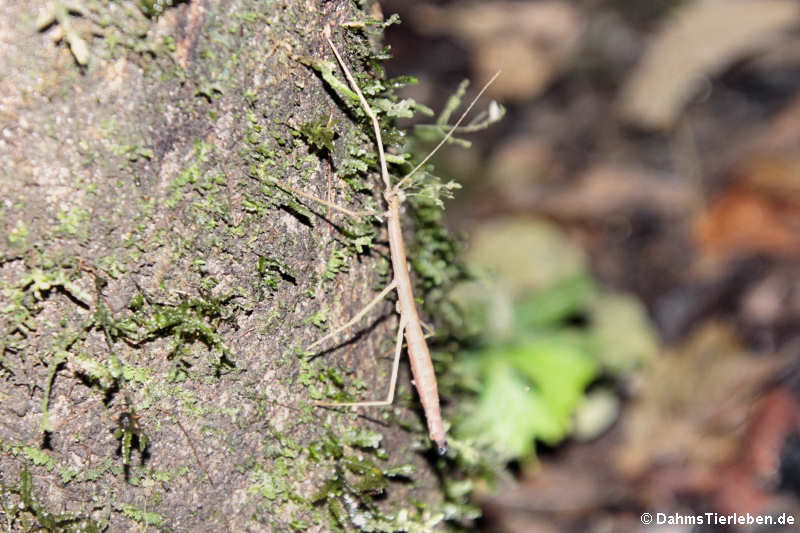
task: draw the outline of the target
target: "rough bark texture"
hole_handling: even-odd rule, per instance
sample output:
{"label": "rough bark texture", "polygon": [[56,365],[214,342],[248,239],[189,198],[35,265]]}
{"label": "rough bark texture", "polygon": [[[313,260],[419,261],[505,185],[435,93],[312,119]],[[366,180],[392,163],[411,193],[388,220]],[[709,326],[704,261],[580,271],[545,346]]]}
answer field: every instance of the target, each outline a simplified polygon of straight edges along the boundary
{"label": "rough bark texture", "polygon": [[[341,30],[341,22],[367,18],[347,1],[218,2],[194,0],[169,7],[157,18],[147,19],[140,8],[154,2],[75,2],[40,32],[36,13],[58,3],[4,1],[0,1],[0,150],[2,334],[0,360],[0,522],[9,529],[218,531],[428,530],[439,526],[444,505],[418,411],[403,407],[365,412],[372,418],[310,407],[310,400],[363,379],[366,399],[383,396],[390,362],[379,357],[391,349],[395,320],[389,302],[371,314],[365,334],[312,362],[297,356],[300,349],[322,334],[318,324],[340,324],[389,280],[384,244],[358,255],[356,238],[377,230],[377,243],[384,238],[380,226],[353,224],[347,217],[301,200],[273,185],[277,181],[350,207],[379,202],[376,176],[352,171],[375,156],[369,138],[318,74],[297,58],[331,58],[322,33],[328,27],[358,71],[371,50],[363,31]],[[388,469],[408,463],[416,469],[394,479]],[[398,405],[409,406],[412,392],[407,388]],[[333,173],[351,176],[347,185]]]}

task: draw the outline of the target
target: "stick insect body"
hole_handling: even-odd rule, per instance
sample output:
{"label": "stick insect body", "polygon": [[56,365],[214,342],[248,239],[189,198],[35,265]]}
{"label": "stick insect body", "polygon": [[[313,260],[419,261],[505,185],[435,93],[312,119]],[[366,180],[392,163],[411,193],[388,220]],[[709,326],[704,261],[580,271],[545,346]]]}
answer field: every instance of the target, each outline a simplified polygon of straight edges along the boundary
{"label": "stick insect body", "polygon": [[398,297],[397,310],[400,316],[390,386],[386,400],[348,403],[338,403],[316,402],[322,406],[342,406],[357,407],[390,405],[393,401],[403,337],[405,335],[412,376],[426,417],[430,438],[436,445],[439,453],[443,455],[447,450],[445,431],[440,410],[437,382],[429,350],[422,329],[413,293],[400,219],[400,206],[404,199],[403,186],[449,138],[469,112],[477,100],[494,80],[499,72],[486,84],[448,133],[426,158],[396,184],[392,185],[386,162],[379,122],[332,41],[327,39],[352,89],[357,95],[364,111],[372,122],[376,139],[382,180],[385,187],[383,195],[387,205],[386,213],[390,252],[394,275],[393,281],[386,288],[349,322],[311,345],[309,349],[354,324],[373,306],[382,300],[391,290],[396,289]]}

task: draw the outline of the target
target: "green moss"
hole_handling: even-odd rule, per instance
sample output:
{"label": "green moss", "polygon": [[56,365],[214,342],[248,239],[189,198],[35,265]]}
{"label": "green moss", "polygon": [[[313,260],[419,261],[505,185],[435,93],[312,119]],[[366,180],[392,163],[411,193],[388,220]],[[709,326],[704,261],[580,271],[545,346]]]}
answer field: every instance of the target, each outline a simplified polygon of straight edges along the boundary
{"label": "green moss", "polygon": [[176,2],[173,0],[138,0],[139,7],[146,16],[151,17],[156,17],[160,15],[169,7],[173,6]]}
{"label": "green moss", "polygon": [[179,204],[183,197],[184,188],[188,185],[194,185],[199,183],[201,188],[209,188],[211,184],[207,181],[205,170],[213,152],[214,146],[203,141],[195,141],[192,160],[178,175],[172,182],[170,187],[171,193],[167,203],[167,207],[174,208]]}
{"label": "green moss", "polygon": [[31,461],[35,465],[42,466],[49,471],[53,471],[58,465],[58,461],[43,450],[30,446],[21,446],[12,450],[12,453],[16,452],[21,453]]}
{"label": "green moss", "polygon": [[367,430],[362,428],[351,428],[342,435],[341,440],[344,444],[355,447],[375,449],[379,448],[381,442],[383,437],[379,432]]}
{"label": "green moss", "polygon": [[99,259],[96,266],[103,271],[107,275],[113,279],[117,279],[128,271],[126,264],[115,256],[113,255],[109,255]]}
{"label": "green moss", "polygon": [[[105,2],[64,2],[57,0],[50,3],[37,19],[37,30],[43,31],[55,24],[59,25],[64,35],[64,40],[78,65],[91,68],[93,56],[113,55],[118,48],[144,56],[157,57],[170,49],[166,42],[151,41],[147,38],[152,22],[130,10],[114,9],[113,3]],[[173,0],[139,0],[138,6],[142,13],[152,19],[159,15],[168,7],[173,5]],[[95,36],[102,36],[103,47],[95,46]]]}
{"label": "green moss", "polygon": [[27,459],[31,465],[41,467],[50,472],[57,473],[64,484],[76,479],[83,481],[85,478],[80,473],[71,467],[63,465],[55,458],[45,451],[33,446],[18,444],[11,444],[0,441],[0,448],[4,453],[8,453],[14,456],[21,456]]}
{"label": "green moss", "polygon": [[84,471],[82,475],[82,481],[94,481],[98,479],[107,472],[114,470],[114,460],[110,457],[106,457],[100,461],[97,465]]}
{"label": "green moss", "polygon": [[307,122],[301,126],[298,132],[306,142],[314,148],[319,151],[330,153],[334,150],[333,142],[335,133],[334,129],[335,121],[323,116],[313,121]]}
{"label": "green moss", "polygon": [[41,301],[53,290],[58,290],[64,292],[81,304],[88,307],[90,299],[74,282],[75,274],[64,268],[54,267],[46,268],[33,268],[24,276],[16,287],[17,291],[12,291],[14,300],[25,301],[32,297],[34,303]]}
{"label": "green moss", "polygon": [[146,342],[159,338],[171,338],[171,348],[168,352],[168,356],[187,355],[187,346],[198,339],[221,357],[227,357],[231,352],[217,331],[217,327],[214,323],[222,318],[223,307],[228,298],[194,298],[176,305],[153,304],[150,308],[145,319],[139,316],[134,318],[145,331],[141,341]]}
{"label": "green moss", "polygon": [[90,213],[82,208],[74,207],[68,210],[62,210],[57,213],[56,217],[59,223],[55,230],[69,236],[78,237],[84,239],[87,237],[88,233],[87,223],[90,218]]}
{"label": "green moss", "polygon": [[[296,283],[297,276],[296,272],[282,261],[277,259],[270,258],[261,256],[258,260],[257,265],[257,270],[260,280],[260,285],[259,289],[265,288],[271,291],[277,290],[279,285],[279,281],[286,281],[292,283]],[[259,291],[259,300],[263,299],[263,292]]]}
{"label": "green moss", "polygon": [[165,520],[163,516],[154,512],[145,510],[129,504],[122,504],[120,507],[121,512],[127,517],[139,523],[147,525],[160,526],[164,524]]}
{"label": "green moss", "polygon": [[365,441],[359,437],[354,442],[352,433],[338,437],[329,433],[326,437],[311,444],[308,449],[311,460],[315,462],[333,460],[334,470],[310,500],[316,505],[327,509],[329,522],[334,531],[349,530],[355,526],[359,531],[380,532],[411,531],[416,532],[434,531],[446,520],[473,519],[478,516],[478,511],[470,507],[454,503],[435,505],[419,502],[391,511],[379,507],[375,503],[390,487],[394,479],[413,479],[415,468],[408,464],[385,466],[381,464],[384,460],[377,449],[371,450],[374,455],[366,454],[354,455],[347,452],[349,444],[368,444],[367,450],[380,441],[371,437]]}
{"label": "green moss", "polygon": [[7,238],[9,244],[13,246],[17,246],[21,247],[26,242],[29,232],[27,227],[24,221],[19,219],[13,229],[8,233]]}
{"label": "green moss", "polygon": [[334,247],[323,274],[324,278],[331,280],[335,279],[339,272],[347,271],[349,254],[346,249],[339,249]]}
{"label": "green moss", "polygon": [[13,525],[15,530],[24,531],[44,530],[48,531],[71,532],[84,532],[89,533],[98,532],[103,529],[98,522],[76,513],[56,513],[49,511],[35,499],[32,477],[29,471],[26,467],[21,473],[17,484],[13,486],[6,486],[4,482],[0,481],[0,489],[2,493],[0,497],[0,505],[6,518],[5,522],[10,532]]}
{"label": "green moss", "polygon": [[330,308],[324,307],[323,308],[314,313],[308,317],[305,321],[324,331],[326,328],[326,324],[328,319],[329,309]]}
{"label": "green moss", "polygon": [[128,162],[132,163],[138,161],[140,158],[150,160],[154,157],[154,153],[152,149],[140,145],[136,143],[132,143],[128,144],[118,144],[111,147],[111,152],[116,155],[124,157]]}

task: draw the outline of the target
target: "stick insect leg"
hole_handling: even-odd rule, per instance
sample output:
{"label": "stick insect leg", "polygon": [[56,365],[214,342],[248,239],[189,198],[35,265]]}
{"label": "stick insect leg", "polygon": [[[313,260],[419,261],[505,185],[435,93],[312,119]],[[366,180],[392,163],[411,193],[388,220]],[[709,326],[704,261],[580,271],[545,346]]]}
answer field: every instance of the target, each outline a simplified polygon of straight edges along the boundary
{"label": "stick insect leg", "polygon": [[330,38],[326,38],[339,64],[344,72],[350,86],[352,90],[356,93],[364,111],[371,120],[376,138],[376,143],[379,155],[379,160],[381,171],[381,176],[384,183],[386,192],[392,189],[391,181],[388,172],[379,122],[375,114],[354,79],[347,65],[344,61]]}
{"label": "stick insect leg", "polygon": [[421,320],[420,319],[420,324],[425,331],[426,329],[427,335],[426,333],[425,338],[432,337],[435,333],[433,326],[429,325],[423,321]]}
{"label": "stick insect leg", "polygon": [[315,405],[329,407],[361,407],[382,406],[391,405],[394,399],[397,381],[400,359],[403,343],[403,335],[406,323],[401,317],[398,329],[395,347],[395,353],[393,362],[389,388],[386,399],[382,400],[355,402],[314,402]]}
{"label": "stick insect leg", "polygon": [[381,216],[382,213],[371,211],[354,211],[337,205],[329,201],[325,200],[304,192],[287,184],[280,182],[276,179],[270,179],[269,181],[279,188],[283,189],[291,193],[306,199],[320,204],[355,218],[359,218],[366,216]]}
{"label": "stick insect leg", "polygon": [[[430,332],[425,334],[423,338],[427,339],[434,336],[435,332],[431,331]],[[382,354],[381,354],[380,358],[385,358],[391,355],[393,350],[392,351],[388,351]],[[402,348],[407,348],[407,342],[402,343]]]}
{"label": "stick insect leg", "polygon": [[321,343],[356,324],[366,313],[386,297],[387,294],[396,288],[396,280],[394,280],[385,288],[371,301],[363,308],[350,320],[345,324],[337,328],[323,337],[314,342],[305,349],[310,350]]}

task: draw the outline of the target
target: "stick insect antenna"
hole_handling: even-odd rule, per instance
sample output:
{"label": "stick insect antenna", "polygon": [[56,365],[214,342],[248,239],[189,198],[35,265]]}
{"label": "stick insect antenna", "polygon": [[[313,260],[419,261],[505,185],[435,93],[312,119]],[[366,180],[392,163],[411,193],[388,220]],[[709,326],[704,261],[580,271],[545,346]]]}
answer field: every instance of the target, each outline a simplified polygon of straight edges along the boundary
{"label": "stick insect antenna", "polygon": [[482,95],[497,78],[502,72],[498,70],[473,99],[456,122],[442,139],[435,147],[425,158],[397,183],[395,187],[399,190],[419,169],[433,157],[437,152],[451,137]]}

